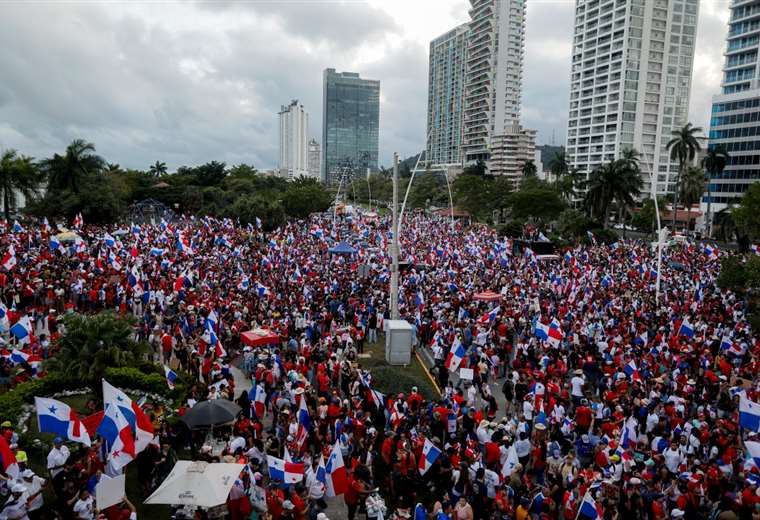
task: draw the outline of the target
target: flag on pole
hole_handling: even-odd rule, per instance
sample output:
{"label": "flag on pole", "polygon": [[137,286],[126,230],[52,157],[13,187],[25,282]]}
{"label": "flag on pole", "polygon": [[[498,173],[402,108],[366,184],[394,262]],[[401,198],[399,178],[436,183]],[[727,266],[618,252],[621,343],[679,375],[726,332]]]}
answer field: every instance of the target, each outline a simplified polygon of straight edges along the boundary
{"label": "flag on pole", "polygon": [[441,450],[434,445],[430,440],[426,438],[423,448],[422,455],[418,464],[418,468],[421,475],[423,475],[430,469],[441,454]]}
{"label": "flag on pole", "polygon": [[294,484],[299,482],[303,479],[304,473],[304,463],[298,463],[286,462],[282,459],[271,456],[267,456],[268,467],[270,479],[288,484]]}
{"label": "flag on pole", "polygon": [[348,482],[344,463],[341,450],[337,440],[325,465],[325,476],[326,496],[330,497],[334,497],[345,493],[348,486]]}
{"label": "flag on pole", "polygon": [[115,401],[104,401],[105,413],[97,430],[97,434],[101,436],[105,441],[108,452],[108,460],[114,470],[119,471],[136,457],[137,454],[133,434],[127,419]]}
{"label": "flag on pole", "polygon": [[119,408],[133,433],[135,441],[134,440],[135,453],[139,453],[145,449],[153,440],[154,436],[154,429],[150,420],[142,409],[126,395],[123,391],[112,386],[107,381],[103,380],[103,397],[104,403],[112,403]]}
{"label": "flag on pole", "polygon": [[743,428],[756,432],[760,432],[760,404],[754,402],[740,396],[739,415],[739,425]]}
{"label": "flag on pole", "polygon": [[173,390],[175,387],[175,383],[178,377],[176,373],[168,366],[164,365],[164,370],[167,383],[168,387]]}
{"label": "flag on pole", "polygon": [[55,434],[71,441],[81,443],[87,446],[91,446],[91,442],[88,432],[74,410],[64,403],[56,400],[47,398],[35,397],[35,406],[37,414],[38,424],[38,431]]}

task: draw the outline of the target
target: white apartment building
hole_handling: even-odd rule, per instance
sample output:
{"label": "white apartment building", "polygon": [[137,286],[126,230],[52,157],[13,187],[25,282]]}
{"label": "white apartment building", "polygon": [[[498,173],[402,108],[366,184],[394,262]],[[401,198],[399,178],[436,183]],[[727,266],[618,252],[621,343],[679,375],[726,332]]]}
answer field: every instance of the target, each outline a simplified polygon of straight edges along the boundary
{"label": "white apartment building", "polygon": [[526,162],[535,160],[536,154],[535,142],[536,136],[536,131],[523,129],[516,122],[504,133],[493,136],[489,166],[489,174],[508,176],[516,186],[523,177],[523,167]]}
{"label": "white apartment building", "polygon": [[313,178],[320,179],[321,157],[321,147],[319,142],[312,138],[308,144],[308,175]]}
{"label": "white apartment building", "polygon": [[[644,184],[643,193],[668,193],[674,190],[679,165],[670,162],[666,148],[672,131],[687,124],[699,0],[576,0],[574,40],[572,54],[571,89],[566,150],[569,163],[587,174],[601,164],[620,157],[624,149],[633,148],[640,152]],[[649,172],[654,173],[655,183],[650,183]]]}
{"label": "white apartment building", "polygon": [[462,148],[463,160],[467,164],[480,159],[488,162],[491,154],[492,140],[495,135],[505,134],[515,123],[519,124],[525,37],[525,23],[526,7],[525,0],[470,0],[471,8],[466,54]]}
{"label": "white apartment building", "polygon": [[279,135],[279,155],[278,170],[281,177],[291,180],[300,176],[309,176],[308,149],[308,115],[303,106],[298,100],[294,100],[287,106],[282,106],[279,115],[280,130]]}

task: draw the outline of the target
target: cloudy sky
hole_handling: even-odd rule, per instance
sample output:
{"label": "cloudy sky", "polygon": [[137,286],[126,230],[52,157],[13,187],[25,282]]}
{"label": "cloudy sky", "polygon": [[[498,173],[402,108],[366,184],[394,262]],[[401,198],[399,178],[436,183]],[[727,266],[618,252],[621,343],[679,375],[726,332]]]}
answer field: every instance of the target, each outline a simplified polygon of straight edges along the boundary
{"label": "cloudy sky", "polygon": [[[360,72],[363,77],[381,80],[380,163],[389,164],[394,150],[406,157],[425,147],[428,41],[467,19],[468,0],[287,0],[127,2],[0,0],[0,149],[13,148],[40,158],[61,150],[78,136],[95,143],[102,156],[125,167],[142,168],[159,159],[173,169],[214,159],[234,163],[245,162],[264,169],[276,166],[278,135],[277,111],[292,98],[301,99],[310,114],[310,135],[321,138],[322,70],[327,67]],[[528,13],[523,105],[523,126],[539,130],[539,143],[564,143],[567,107],[574,2],[570,0],[528,0]],[[711,94],[718,92],[729,0],[701,1],[690,119],[697,125],[707,124]]]}

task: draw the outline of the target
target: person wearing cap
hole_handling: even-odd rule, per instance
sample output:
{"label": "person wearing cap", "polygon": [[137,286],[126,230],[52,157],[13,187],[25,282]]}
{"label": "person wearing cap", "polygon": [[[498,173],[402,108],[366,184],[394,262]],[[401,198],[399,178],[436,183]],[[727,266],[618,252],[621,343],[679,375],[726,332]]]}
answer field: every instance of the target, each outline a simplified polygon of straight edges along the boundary
{"label": "person wearing cap", "polygon": [[31,520],[35,520],[40,518],[42,508],[44,504],[43,489],[46,484],[46,480],[38,476],[30,469],[26,469],[21,472],[21,482],[25,487],[25,491],[28,498],[28,514]]}
{"label": "person wearing cap", "polygon": [[56,437],[53,441],[54,446],[47,455],[47,468],[50,472],[52,478],[54,478],[63,468],[70,456],[69,448],[63,443],[63,439],[60,437]]}
{"label": "person wearing cap", "polygon": [[0,518],[11,520],[29,520],[28,511],[29,513],[29,497],[26,492],[26,488],[24,484],[19,482],[14,482],[10,487],[10,497],[4,505],[0,514]]}

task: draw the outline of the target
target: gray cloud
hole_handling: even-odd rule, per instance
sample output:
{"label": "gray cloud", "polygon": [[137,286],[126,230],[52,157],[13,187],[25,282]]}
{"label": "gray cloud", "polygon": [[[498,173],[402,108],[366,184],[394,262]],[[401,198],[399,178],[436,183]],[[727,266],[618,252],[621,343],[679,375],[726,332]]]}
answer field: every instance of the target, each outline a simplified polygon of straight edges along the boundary
{"label": "gray cloud", "polygon": [[[230,163],[247,162],[263,168],[275,167],[277,156],[277,110],[294,97],[302,100],[310,114],[311,135],[321,137],[322,69],[351,70],[381,81],[381,163],[389,164],[393,150],[408,156],[424,147],[427,98],[427,42],[409,39],[397,22],[384,11],[360,2],[280,1],[109,5],[90,3],[4,3],[0,26],[0,147],[18,148],[21,152],[41,158],[62,150],[71,139],[81,137],[92,141],[109,161],[140,169],[159,159],[174,167],[216,159]],[[523,125],[539,130],[539,142],[549,142],[554,129],[556,143],[564,143],[567,114],[573,3],[529,1],[523,104]],[[708,121],[710,96],[718,92],[727,3],[702,5],[691,117],[698,124]],[[453,7],[465,20],[468,4]]]}

